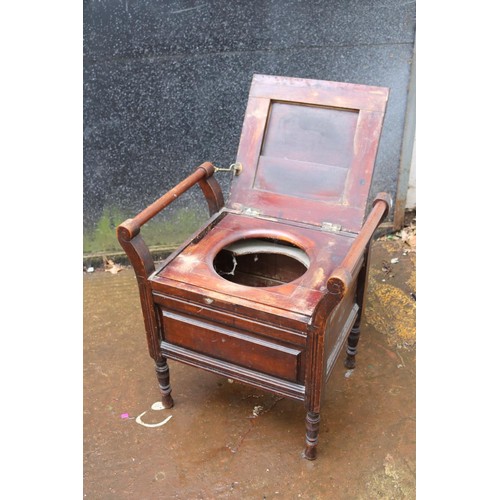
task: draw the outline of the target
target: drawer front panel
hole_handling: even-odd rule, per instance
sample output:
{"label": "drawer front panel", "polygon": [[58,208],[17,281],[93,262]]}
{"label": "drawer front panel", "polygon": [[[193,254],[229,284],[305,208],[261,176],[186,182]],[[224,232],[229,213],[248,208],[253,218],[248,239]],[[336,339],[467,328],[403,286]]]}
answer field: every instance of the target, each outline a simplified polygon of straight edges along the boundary
{"label": "drawer front panel", "polygon": [[221,325],[201,321],[195,318],[174,313],[170,311],[162,310],[164,337],[167,342],[222,360],[260,372],[294,382],[297,381],[299,371],[301,351],[292,347],[288,347],[249,335],[245,332],[226,328]]}
{"label": "drawer front panel", "polygon": [[200,299],[200,302],[192,302],[175,297],[164,295],[157,292],[153,292],[155,302],[160,309],[177,313],[182,316],[190,317],[194,317],[201,321],[205,321],[222,325],[230,325],[230,328],[239,331],[249,331],[270,341],[296,346],[300,349],[304,349],[306,345],[307,335],[304,324],[302,331],[294,330],[284,327],[281,323],[266,323],[257,320],[252,316],[251,318],[242,316],[235,312],[225,312],[208,305]]}

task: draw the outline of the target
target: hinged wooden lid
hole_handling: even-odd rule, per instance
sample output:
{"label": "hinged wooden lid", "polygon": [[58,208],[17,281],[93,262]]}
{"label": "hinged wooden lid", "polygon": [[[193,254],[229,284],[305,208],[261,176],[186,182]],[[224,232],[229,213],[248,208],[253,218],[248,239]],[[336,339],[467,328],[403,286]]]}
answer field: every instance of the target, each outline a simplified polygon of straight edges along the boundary
{"label": "hinged wooden lid", "polygon": [[254,75],[252,83],[236,161],[243,165],[243,172],[233,178],[228,207],[237,210],[253,209],[265,216],[317,225],[325,223],[337,224],[347,231],[358,232],[362,226],[388,94],[388,88],[305,79],[260,75]]}

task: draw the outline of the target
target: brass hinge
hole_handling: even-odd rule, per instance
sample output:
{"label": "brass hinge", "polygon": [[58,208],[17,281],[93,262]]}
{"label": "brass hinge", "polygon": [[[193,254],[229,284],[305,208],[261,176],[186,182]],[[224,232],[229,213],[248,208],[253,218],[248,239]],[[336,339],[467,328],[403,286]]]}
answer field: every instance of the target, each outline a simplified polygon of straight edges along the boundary
{"label": "brass hinge", "polygon": [[332,232],[338,232],[342,231],[342,227],[340,224],[336,224],[329,222],[323,222],[321,226],[321,228],[323,231]]}
{"label": "brass hinge", "polygon": [[241,213],[246,215],[253,216],[257,216],[261,215],[262,212],[260,210],[249,207],[243,207]]}

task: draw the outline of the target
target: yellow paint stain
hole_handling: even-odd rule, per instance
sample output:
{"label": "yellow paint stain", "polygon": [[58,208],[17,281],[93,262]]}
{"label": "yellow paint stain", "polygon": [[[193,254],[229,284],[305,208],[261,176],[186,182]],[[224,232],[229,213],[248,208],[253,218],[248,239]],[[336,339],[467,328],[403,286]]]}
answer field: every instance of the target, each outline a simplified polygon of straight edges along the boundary
{"label": "yellow paint stain", "polygon": [[370,286],[369,301],[366,306],[365,313],[365,317],[367,322],[372,325],[380,332],[387,335],[390,343],[395,344],[409,346],[414,345],[416,340],[416,305],[415,301],[400,289],[392,285],[386,283],[382,283],[370,278],[369,288]]}
{"label": "yellow paint stain", "polygon": [[416,271],[414,270],[413,269],[409,278],[406,282],[409,288],[415,291],[416,291]]}

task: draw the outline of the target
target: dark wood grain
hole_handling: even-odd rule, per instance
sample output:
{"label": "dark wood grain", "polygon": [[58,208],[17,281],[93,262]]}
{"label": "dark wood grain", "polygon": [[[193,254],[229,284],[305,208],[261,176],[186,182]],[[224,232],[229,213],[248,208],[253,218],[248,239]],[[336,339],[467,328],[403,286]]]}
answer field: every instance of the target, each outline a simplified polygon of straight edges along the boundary
{"label": "dark wood grain", "polygon": [[270,375],[295,382],[302,383],[298,378],[301,351],[291,346],[285,346],[280,343],[270,341],[249,332],[201,320],[192,316],[181,315],[163,310],[163,322],[165,334],[165,341],[219,359],[257,371],[264,371]]}

